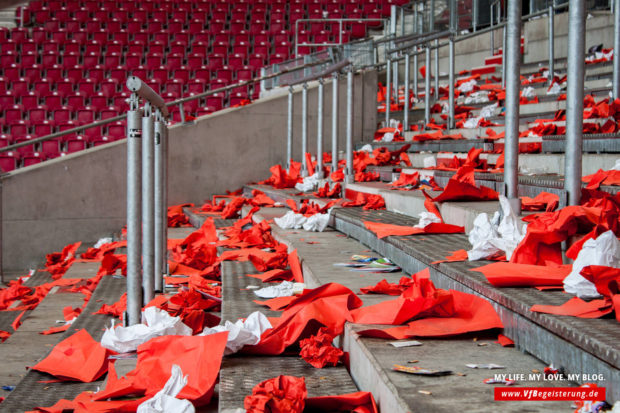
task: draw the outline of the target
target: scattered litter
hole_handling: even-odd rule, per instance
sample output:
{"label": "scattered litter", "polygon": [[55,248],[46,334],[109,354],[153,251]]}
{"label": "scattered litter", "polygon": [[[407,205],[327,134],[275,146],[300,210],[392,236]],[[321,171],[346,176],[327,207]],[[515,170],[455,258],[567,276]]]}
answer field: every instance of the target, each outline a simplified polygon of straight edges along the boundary
{"label": "scattered litter", "polygon": [[302,192],[309,192],[315,190],[319,182],[319,174],[318,172],[314,174],[303,178],[303,183],[298,183],[295,185],[295,189]]}
{"label": "scattered litter", "polygon": [[476,345],[481,346],[486,346],[489,344],[487,343],[479,343]]}
{"label": "scattered litter", "polygon": [[2,385],[2,390],[7,391],[13,391],[15,388],[15,386],[7,385],[3,386]]}
{"label": "scattered litter", "polygon": [[540,370],[536,369],[532,369],[532,371],[531,369],[532,373],[539,374],[540,372]]}
{"label": "scattered litter", "polygon": [[137,409],[137,413],[162,413],[167,412],[190,413],[194,413],[195,409],[193,405],[190,401],[182,399],[177,399],[176,396],[187,384],[187,376],[184,377],[181,369],[178,365],[174,364],[171,369],[171,375],[164,387],[151,398],[140,404]]}
{"label": "scattered litter", "polygon": [[220,325],[210,328],[205,328],[199,336],[205,336],[225,331],[228,331],[228,336],[224,355],[229,355],[235,353],[246,345],[254,345],[259,343],[262,333],[273,327],[265,315],[257,310],[249,315],[245,321],[241,319],[234,323],[227,320],[224,325]]}
{"label": "scattered litter", "polygon": [[344,263],[334,263],[333,266],[338,266],[351,268],[351,271],[371,272],[378,273],[388,273],[401,271],[401,267],[395,266],[388,258],[381,258],[379,259],[362,255],[354,255],[350,258],[352,262]]}
{"label": "scattered litter", "polygon": [[424,390],[418,390],[418,394],[419,393],[427,395],[432,395],[432,392]]}
{"label": "scattered litter", "polygon": [[458,373],[454,373],[458,376],[462,376],[462,377],[467,375],[465,373],[457,372]]}
{"label": "scattered litter", "polygon": [[394,364],[392,370],[416,375],[433,376],[433,377],[438,376],[442,376],[451,375],[453,371],[447,370],[433,370],[420,367],[416,366],[408,366],[398,365]]}
{"label": "scattered litter", "polygon": [[483,380],[483,382],[486,384],[504,384],[508,386],[516,384],[516,381],[504,379],[500,379],[491,378]]}
{"label": "scattered litter", "polygon": [[259,289],[262,287],[255,285],[248,285],[247,284],[246,289]]}
{"label": "scattered litter", "polygon": [[306,222],[302,225],[304,230],[308,231],[319,232],[323,232],[326,228],[328,224],[329,220],[329,213],[320,214],[322,213],[317,213],[307,218]]}
{"label": "scattered litter", "polygon": [[423,344],[422,343],[418,341],[413,340],[411,341],[398,341],[390,342],[389,344],[393,345],[392,346],[397,348],[415,346],[420,346]]}
{"label": "scattered litter", "polygon": [[286,214],[278,218],[274,218],[274,222],[282,229],[300,229],[306,221],[306,217],[301,214],[298,214],[293,211],[288,211]]}
{"label": "scattered litter", "polygon": [[466,364],[467,367],[474,369],[502,369],[506,367],[504,366],[499,365],[491,363],[489,364]]}
{"label": "scattered litter", "polygon": [[408,363],[417,363],[420,361],[418,360],[409,360]]}
{"label": "scattered litter", "polygon": [[296,283],[287,281],[283,281],[281,284],[270,286],[254,291],[254,294],[261,298],[268,298],[285,297],[294,295],[299,294],[304,290],[306,284],[300,283]]}

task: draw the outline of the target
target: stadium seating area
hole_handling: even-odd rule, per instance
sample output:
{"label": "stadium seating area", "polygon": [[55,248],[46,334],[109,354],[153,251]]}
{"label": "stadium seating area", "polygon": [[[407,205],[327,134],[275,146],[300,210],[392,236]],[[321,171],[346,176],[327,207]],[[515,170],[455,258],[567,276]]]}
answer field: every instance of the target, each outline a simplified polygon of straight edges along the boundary
{"label": "stadium seating area", "polygon": [[[133,1],[68,1],[39,0],[30,2],[24,10],[24,27],[0,30],[0,147],[123,114],[127,108],[124,81],[129,73],[148,80],[149,85],[168,101],[193,95],[256,77],[261,67],[294,58],[295,22],[300,19],[343,18],[380,18],[389,16],[391,4],[402,4],[402,0],[373,0],[341,2],[336,0],[258,1],[146,1],[137,6]],[[0,156],[0,167],[5,171],[123,138],[125,134],[123,122],[116,122],[105,126],[86,129],[82,135],[67,135],[41,145],[27,146]],[[379,27],[382,22],[346,22],[341,33],[338,22],[309,22],[299,26],[298,43],[348,42],[353,39],[366,37],[368,26]],[[244,104],[258,97],[259,88],[245,86],[184,104],[185,115],[200,116],[231,106]],[[300,46],[299,54],[308,54],[323,47]],[[173,121],[179,121],[181,116],[176,106],[173,110]]]}

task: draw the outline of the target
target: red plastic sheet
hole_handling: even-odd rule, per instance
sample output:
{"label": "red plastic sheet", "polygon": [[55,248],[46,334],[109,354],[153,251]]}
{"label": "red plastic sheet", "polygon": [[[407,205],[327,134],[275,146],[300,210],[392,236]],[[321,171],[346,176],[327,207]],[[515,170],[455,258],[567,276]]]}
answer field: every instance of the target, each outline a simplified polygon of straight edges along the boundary
{"label": "red plastic sheet", "polygon": [[102,314],[111,315],[118,318],[121,318],[127,308],[127,294],[123,293],[119,300],[113,304],[109,305],[104,303],[101,308],[93,314]]}
{"label": "red plastic sheet", "polygon": [[185,226],[189,225],[189,220],[183,211],[183,207],[192,207],[195,205],[191,203],[177,205],[168,207],[167,212],[167,217],[168,227],[178,227]]}
{"label": "red plastic sheet", "polygon": [[514,341],[506,336],[500,333],[498,336],[498,341],[501,346],[502,344],[502,347],[514,347]]}
{"label": "red plastic sheet", "polygon": [[306,413],[323,412],[334,412],[338,411],[354,413],[378,413],[378,409],[371,392],[357,392],[347,394],[332,396],[324,396],[309,398],[306,399],[306,407],[304,411]]}
{"label": "red plastic sheet", "polygon": [[563,280],[571,273],[572,265],[550,266],[545,266],[504,262],[497,262],[469,270],[483,273],[489,282],[496,287],[517,287],[550,286],[563,286]]}
{"label": "red plastic sheet", "polygon": [[598,299],[587,302],[577,297],[574,297],[569,300],[560,306],[548,305],[535,305],[531,307],[530,311],[559,315],[572,316],[582,318],[599,318],[612,312],[612,308],[611,304],[608,300]]}
{"label": "red plastic sheet", "polygon": [[346,201],[340,204],[343,207],[358,207],[362,206],[364,210],[374,210],[385,209],[385,201],[381,195],[369,194],[358,192],[355,200],[351,201]]}
{"label": "red plastic sheet", "polygon": [[335,348],[332,344],[334,337],[333,335],[329,334],[325,328],[320,328],[316,335],[300,341],[300,357],[316,368],[322,368],[328,366],[336,366],[340,360],[344,353],[341,349]]}
{"label": "red plastic sheet", "polygon": [[605,171],[600,169],[594,174],[582,177],[582,181],[589,184],[585,187],[588,189],[598,189],[600,185],[615,186],[620,185],[620,171],[613,170]]}
{"label": "red plastic sheet", "polygon": [[470,166],[465,166],[458,169],[455,175],[450,179],[443,192],[432,200],[435,202],[458,201],[484,201],[497,200],[499,196],[497,192],[485,186],[477,187],[474,178],[474,168]]}
{"label": "red plastic sheet", "polygon": [[11,333],[10,333],[6,331],[0,330],[0,343],[4,342],[4,341],[10,337]]}
{"label": "red plastic sheet", "polygon": [[32,367],[32,369],[44,372],[55,376],[61,379],[71,381],[91,382],[99,378],[106,372],[108,367],[106,358],[107,358],[108,351],[92,338],[86,330],[83,329],[57,344],[47,357]]}
{"label": "red plastic sheet", "polygon": [[299,175],[301,168],[301,163],[291,161],[290,175],[281,165],[275,165],[270,168],[270,172],[272,173],[271,177],[265,180],[258,183],[261,184],[270,185],[277,189],[294,188],[296,183],[298,183],[299,179]]}
{"label": "red plastic sheet", "polygon": [[339,182],[330,190],[330,186],[328,182],[326,182],[324,186],[320,188],[319,189],[318,191],[313,193],[316,197],[321,198],[339,198],[342,191],[342,188]]}
{"label": "red plastic sheet", "polygon": [[558,207],[559,203],[559,195],[553,194],[546,192],[542,192],[533,198],[527,197],[521,197],[523,211],[545,211],[549,212],[553,211]]}
{"label": "red plastic sheet", "polygon": [[369,286],[360,288],[360,294],[368,294],[372,293],[379,294],[383,294],[395,296],[399,296],[407,289],[411,286],[413,282],[412,278],[408,277],[402,277],[398,283],[389,283],[386,279],[380,280],[377,284],[373,286]]}
{"label": "red plastic sheet", "polygon": [[413,174],[409,174],[401,173],[398,180],[397,180],[389,184],[394,188],[398,188],[400,187],[411,186],[416,187],[419,182],[419,172],[414,172]]}
{"label": "red plastic sheet", "polygon": [[304,411],[305,403],[307,392],[304,377],[287,376],[281,375],[280,376],[266,380],[260,383],[253,388],[252,395],[246,397],[244,401],[244,406],[247,413],[300,413]]}
{"label": "red plastic sheet", "polygon": [[442,223],[433,223],[429,224],[423,228],[415,228],[411,226],[404,226],[364,221],[365,227],[376,234],[378,238],[383,238],[389,236],[402,236],[422,234],[434,234],[457,233],[464,233],[464,227]]}
{"label": "red plastic sheet", "polygon": [[436,264],[448,262],[456,262],[467,261],[468,259],[468,254],[466,250],[463,249],[452,252],[452,254],[447,256],[444,260],[440,260],[434,261],[430,264]]}
{"label": "red plastic sheet", "polygon": [[290,270],[278,269],[273,269],[260,274],[247,274],[247,276],[260,279],[263,282],[288,281],[293,280],[293,275]]}

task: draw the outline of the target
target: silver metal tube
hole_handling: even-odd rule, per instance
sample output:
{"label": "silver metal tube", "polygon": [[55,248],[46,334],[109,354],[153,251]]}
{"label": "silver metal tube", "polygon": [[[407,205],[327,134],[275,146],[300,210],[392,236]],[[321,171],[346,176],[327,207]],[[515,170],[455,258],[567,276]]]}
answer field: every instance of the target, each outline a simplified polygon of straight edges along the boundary
{"label": "silver metal tube", "polygon": [[131,110],[127,112],[127,314],[126,321],[128,325],[133,325],[141,322],[142,294],[141,249],[141,163],[141,133],[142,129],[141,112],[138,108],[138,97],[134,92],[131,96]]}
{"label": "silver metal tube", "polygon": [[301,169],[301,176],[305,178],[308,174],[308,172],[305,161],[305,157],[307,152],[307,145],[308,123],[308,98],[307,91],[308,87],[307,83],[304,82],[302,92],[302,147],[301,160],[302,164]]}
{"label": "silver metal tube", "polygon": [[[490,56],[494,56],[494,34],[495,30],[492,29],[490,32]],[[490,7],[490,26],[493,27],[494,25],[494,7]]]}
{"label": "silver metal tube", "polygon": [[345,179],[348,184],[354,182],[353,161],[353,73],[352,68],[347,73],[347,107],[346,130],[346,168]]}
{"label": "silver metal tube", "polygon": [[[620,7],[620,1],[616,0],[614,3],[614,49],[613,72],[613,98],[615,99],[620,98]],[[615,54],[619,55],[618,59]]]}
{"label": "silver metal tube", "polygon": [[291,163],[293,156],[293,102],[293,86],[289,87],[288,98],[287,123],[287,150],[286,163],[287,171],[290,172]]}
{"label": "silver metal tube", "polygon": [[131,76],[127,78],[126,85],[129,90],[137,94],[141,98],[153,106],[161,111],[163,116],[167,118],[169,115],[169,113],[165,103],[162,97],[157,94],[153,89],[140,79],[135,76]]}
{"label": "silver metal tube", "polygon": [[396,105],[400,104],[399,103],[399,62],[396,60],[392,62],[393,74],[393,86],[392,91],[393,89],[393,94]]}
{"label": "silver metal tube", "polygon": [[430,73],[431,71],[430,67],[431,61],[430,49],[427,43],[425,58],[426,58],[425,67],[426,71],[425,76],[425,122],[427,125],[430,121],[431,116],[430,109],[430,94],[431,82]]}
{"label": "silver metal tube", "polygon": [[404,85],[404,97],[403,120],[403,130],[405,131],[409,130],[409,118],[410,102],[409,97],[410,91],[409,87],[410,83],[410,55],[406,53],[405,58],[405,62]]}
{"label": "silver metal tube", "polygon": [[473,0],[472,15],[472,21],[473,29],[474,33],[477,29],[478,23],[479,3],[479,0]]}
{"label": "silver metal tube", "polygon": [[400,10],[400,34],[402,37],[405,33],[405,12],[404,8],[401,7]]}
{"label": "silver metal tube", "polygon": [[[164,128],[162,136],[163,142],[162,141],[163,157],[163,172],[162,176],[163,184],[163,194],[162,194],[164,210],[163,211],[165,215],[162,223],[163,227],[163,249],[164,253],[162,259],[163,259],[162,270],[165,275],[169,275],[168,256],[167,240],[168,238],[168,222],[167,218],[168,196],[168,175],[169,153],[169,132],[167,123],[164,121],[165,128]],[[165,288],[165,283],[162,287],[162,292]]]}
{"label": "silver metal tube", "polygon": [[[502,30],[502,43],[503,41],[502,49],[502,84],[501,82],[502,88],[506,88],[506,62],[505,55],[504,55],[507,45],[507,26],[504,26]],[[521,46],[519,42],[519,44],[519,57],[520,55],[520,48]]]}
{"label": "silver metal tube", "polygon": [[317,164],[315,172],[316,173],[321,180],[323,177],[323,110],[324,88],[324,83],[323,79],[319,79],[318,91],[317,104],[317,156],[316,154]]}
{"label": "silver metal tube", "polygon": [[[419,46],[415,46],[415,50],[416,52],[413,56],[413,88],[412,86],[415,101],[417,101],[418,91],[418,55],[417,51]],[[418,6],[416,3],[414,6],[414,29],[413,29],[416,34],[420,32],[420,26],[418,23]]]}
{"label": "silver metal tube", "polygon": [[388,57],[386,61],[386,88],[385,97],[386,103],[385,120],[385,124],[386,128],[389,124],[391,105],[392,87],[391,83],[392,69],[391,70],[392,65],[391,58]]}
{"label": "silver metal tube", "polygon": [[157,109],[156,116],[156,121],[154,125],[154,199],[154,228],[155,232],[154,237],[154,289],[159,292],[163,291],[163,277],[166,249],[166,241],[164,238],[164,223],[167,218],[166,206],[163,199],[163,195],[164,180],[163,182],[164,156],[163,144],[166,125],[161,116],[161,112]]}
{"label": "silver metal tube", "polygon": [[142,230],[143,234],[142,253],[143,279],[142,277],[143,293],[143,302],[148,303],[154,295],[154,216],[154,124],[150,104],[146,103],[144,109],[142,120]]}
{"label": "silver metal tube", "polygon": [[569,7],[569,18],[568,41],[569,46],[567,60],[567,94],[565,171],[565,188],[568,193],[568,198],[569,205],[578,205],[581,197],[582,161],[583,107],[583,97],[585,46],[585,0],[570,0]]}
{"label": "silver metal tube", "polygon": [[504,173],[505,195],[511,201],[511,205],[516,209],[516,213],[520,213],[518,190],[519,116],[520,81],[520,48],[521,26],[521,2],[517,1],[508,2],[507,35],[507,50],[503,52],[503,56],[507,61],[507,68],[510,68],[510,72],[506,78],[505,146],[504,150],[505,162]]}
{"label": "silver metal tube", "polygon": [[449,42],[449,95],[448,99],[449,103],[449,114],[448,129],[455,129],[455,43],[453,38],[451,35]]}
{"label": "silver metal tube", "polygon": [[334,172],[338,169],[338,114],[339,110],[338,87],[338,74],[334,73],[332,76],[332,148],[331,146],[332,154],[332,162],[331,171]]}
{"label": "silver metal tube", "polygon": [[3,239],[3,228],[2,224],[3,218],[2,208],[3,202],[3,181],[4,180],[0,179],[0,284],[5,284],[3,265],[3,257],[2,253]]}
{"label": "silver metal tube", "polygon": [[180,117],[180,121],[181,123],[185,123],[186,118],[184,109],[184,105],[182,103],[180,104],[179,105]]}
{"label": "silver metal tube", "polygon": [[439,70],[439,41],[435,40],[434,66],[434,76],[435,84],[434,95],[435,99],[439,99],[439,79],[440,75]]}
{"label": "silver metal tube", "polygon": [[[554,19],[555,11],[554,6],[552,2],[548,9],[548,44],[548,51],[549,57],[548,63],[549,73],[549,85],[553,84],[554,74]],[[620,19],[616,14],[615,19]],[[615,62],[614,65],[615,68]]]}

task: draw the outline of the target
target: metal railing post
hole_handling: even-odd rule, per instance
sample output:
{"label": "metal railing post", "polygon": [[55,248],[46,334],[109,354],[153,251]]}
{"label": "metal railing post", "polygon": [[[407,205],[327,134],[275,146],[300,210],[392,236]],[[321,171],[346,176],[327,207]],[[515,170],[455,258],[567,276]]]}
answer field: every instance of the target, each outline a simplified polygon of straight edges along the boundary
{"label": "metal railing post", "polygon": [[394,60],[393,62],[392,60],[393,76],[393,94],[395,102],[395,103],[398,107],[399,101],[399,64],[398,60]]}
{"label": "metal railing post", "polygon": [[345,177],[346,183],[354,183],[353,158],[353,69],[351,66],[347,74],[347,107],[346,130],[346,170]]}
{"label": "metal railing post", "polygon": [[505,146],[504,150],[505,162],[504,173],[505,195],[518,215],[521,210],[518,189],[519,117],[520,82],[520,48],[521,26],[521,2],[511,0],[508,4],[507,33],[507,50],[503,51],[503,58],[507,60],[507,66],[511,72],[506,78],[505,123]]}
{"label": "metal railing post", "polygon": [[409,120],[409,113],[410,101],[409,97],[410,91],[409,87],[410,81],[410,55],[407,53],[405,56],[405,62],[404,85],[404,97],[403,120],[403,129],[404,131],[408,130]]}
{"label": "metal railing post", "polygon": [[479,0],[473,0],[472,15],[472,19],[473,31],[476,32],[477,30],[478,22],[479,4]]}
{"label": "metal railing post", "polygon": [[293,101],[293,92],[294,90],[292,86],[289,87],[288,96],[287,121],[287,151],[286,164],[287,170],[290,174],[291,163],[293,156]]}
{"label": "metal railing post", "polygon": [[[620,98],[620,5],[620,1],[616,0],[614,3],[614,49],[613,72],[613,78],[612,82],[613,86],[613,98],[616,99]],[[616,58],[617,54],[619,57]]]}
{"label": "metal railing post", "polygon": [[141,175],[142,171],[141,164],[142,112],[138,109],[139,101],[137,94],[132,93],[130,100],[130,109],[127,113],[127,314],[126,321],[129,326],[141,322],[142,294],[141,249],[141,186],[142,180]]}
{"label": "metal railing post", "polygon": [[585,0],[570,0],[569,7],[569,15],[568,44],[572,46],[568,48],[567,65],[566,135],[565,172],[565,188],[568,193],[568,198],[569,205],[578,205],[581,197],[582,159],[583,107],[583,98],[585,46]]}
{"label": "metal railing post", "polygon": [[302,164],[301,169],[301,176],[304,177],[308,176],[308,172],[307,167],[305,162],[305,158],[307,151],[308,117],[308,96],[307,91],[308,87],[307,83],[304,82],[302,92],[302,149],[301,160]]}
{"label": "metal railing post", "polygon": [[[413,55],[413,88],[412,86],[415,101],[417,102],[418,92],[418,47],[416,44],[415,48],[415,52]],[[416,3],[414,6],[414,33],[419,33],[418,14],[418,6]]]}
{"label": "metal railing post", "polygon": [[[434,95],[435,99],[439,99],[439,46],[438,48],[439,42],[437,38],[434,43],[435,48],[434,61],[434,82],[435,86],[434,91]],[[431,32],[435,30],[435,0],[430,0],[429,30]],[[430,71],[430,66],[426,69]]]}
{"label": "metal railing post", "polygon": [[449,110],[448,129],[454,129],[455,125],[455,89],[454,91],[455,83],[455,46],[454,37],[456,33],[456,0],[450,0],[449,4],[450,12],[450,28],[452,32],[449,38],[449,95],[448,99],[449,103]]}
{"label": "metal railing post", "polygon": [[391,106],[392,87],[391,82],[392,71],[391,66],[392,68],[392,62],[389,56],[386,61],[386,88],[385,97],[386,103],[385,120],[385,124],[386,128],[389,125]]}
{"label": "metal railing post", "polygon": [[154,249],[155,245],[154,238],[154,136],[154,125],[151,106],[148,102],[144,105],[142,121],[142,229],[143,233],[142,254],[143,277],[142,281],[143,285],[143,302],[147,303],[153,299],[154,295]]}
{"label": "metal railing post", "polygon": [[155,231],[154,238],[154,291],[163,292],[163,277],[165,261],[165,257],[167,250],[167,243],[164,237],[164,222],[167,221],[167,212],[163,197],[164,193],[164,148],[165,130],[166,126],[160,110],[156,110],[155,116],[154,133],[154,199],[154,227]]}
{"label": "metal railing post", "polygon": [[324,79],[319,79],[318,91],[317,104],[317,154],[316,156],[317,160],[317,164],[315,172],[318,174],[318,178],[323,179],[323,110],[324,88]]}
{"label": "metal railing post", "polygon": [[425,56],[426,60],[425,64],[426,68],[425,79],[425,122],[427,125],[430,121],[431,116],[430,109],[430,96],[431,80],[430,75],[431,77],[431,71],[430,67],[431,59],[429,44],[427,44],[426,47]]}
{"label": "metal railing post", "polygon": [[[163,169],[162,176],[163,184],[162,193],[163,213],[164,215],[162,223],[163,244],[162,271],[165,275],[169,275],[168,256],[167,240],[168,238],[168,221],[167,217],[168,197],[168,185],[169,143],[169,134],[168,125],[165,118],[163,118],[164,127],[162,137],[163,163]],[[162,285],[162,292],[164,289],[165,285]]]}
{"label": "metal railing post", "polygon": [[3,203],[3,179],[0,179],[0,284],[5,284],[3,265],[3,213],[2,209]]}
{"label": "metal railing post", "polygon": [[184,106],[181,102],[181,104],[179,104],[180,120],[181,123],[186,123],[185,111],[184,110]]}
{"label": "metal railing post", "polygon": [[336,71],[332,76],[332,149],[332,161],[331,172],[335,172],[338,168],[338,120],[339,111],[338,86],[338,74]]}
{"label": "metal railing post", "polygon": [[[505,53],[507,45],[507,25],[504,25],[502,33],[503,33],[502,42],[503,42],[502,49],[502,81],[501,85],[505,90],[506,84],[506,64]],[[519,41],[519,59],[520,57],[520,43]]]}
{"label": "metal railing post", "polygon": [[[548,63],[549,75],[549,86],[553,83],[554,75],[554,14],[555,16],[554,2],[552,1],[548,9],[548,44],[548,49],[549,59]],[[616,14],[615,19],[620,19]]]}

